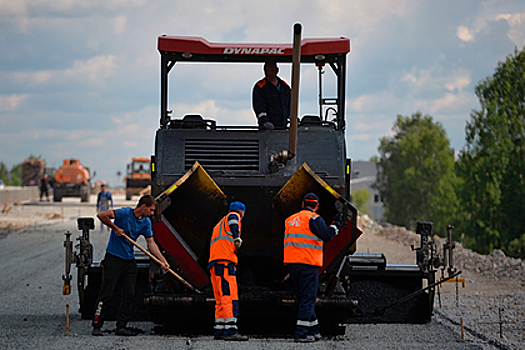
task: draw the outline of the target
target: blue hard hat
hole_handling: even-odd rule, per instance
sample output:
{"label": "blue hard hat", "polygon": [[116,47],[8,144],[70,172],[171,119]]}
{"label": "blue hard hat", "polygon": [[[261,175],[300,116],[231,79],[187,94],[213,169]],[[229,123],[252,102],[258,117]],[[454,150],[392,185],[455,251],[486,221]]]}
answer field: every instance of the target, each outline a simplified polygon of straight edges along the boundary
{"label": "blue hard hat", "polygon": [[245,206],[242,202],[238,201],[235,201],[231,203],[229,209],[232,210],[236,210],[245,211]]}

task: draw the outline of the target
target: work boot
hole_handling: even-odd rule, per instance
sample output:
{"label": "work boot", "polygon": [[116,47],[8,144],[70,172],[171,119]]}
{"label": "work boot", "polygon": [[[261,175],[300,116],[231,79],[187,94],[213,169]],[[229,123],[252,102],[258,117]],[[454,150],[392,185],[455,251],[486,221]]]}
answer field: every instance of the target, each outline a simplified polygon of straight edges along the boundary
{"label": "work boot", "polygon": [[224,340],[229,341],[247,341],[248,339],[248,337],[246,336],[244,336],[238,333],[235,333],[235,334],[228,336],[224,336]]}
{"label": "work boot", "polygon": [[294,340],[295,342],[299,342],[306,343],[313,342],[315,341],[315,337],[312,335],[307,335],[306,337],[302,338],[295,338]]}
{"label": "work boot", "polygon": [[314,339],[316,340],[314,341],[318,341],[322,339],[322,337],[320,333],[317,333],[313,335]]}
{"label": "work boot", "polygon": [[101,330],[101,328],[95,328],[97,327],[93,328],[92,332],[90,333],[94,336],[103,336],[103,334]]}
{"label": "work boot", "polygon": [[136,332],[130,329],[126,328],[120,328],[116,330],[116,335],[123,336],[136,336],[137,334]]}

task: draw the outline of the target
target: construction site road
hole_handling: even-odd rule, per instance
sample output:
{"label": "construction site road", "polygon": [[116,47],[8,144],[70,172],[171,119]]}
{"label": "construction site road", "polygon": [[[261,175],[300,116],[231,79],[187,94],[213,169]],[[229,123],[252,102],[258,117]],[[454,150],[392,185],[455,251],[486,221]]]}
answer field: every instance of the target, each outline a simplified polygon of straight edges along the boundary
{"label": "construction site road", "polygon": [[[34,201],[11,206],[8,213],[1,213],[0,243],[0,349],[71,349],[76,348],[99,349],[294,349],[302,348],[319,349],[496,349],[493,345],[476,338],[461,340],[457,326],[442,317],[435,316],[431,322],[422,325],[404,324],[358,324],[346,325],[346,335],[323,339],[311,344],[295,344],[292,338],[265,338],[253,337],[247,342],[228,342],[215,340],[210,336],[187,337],[155,334],[152,322],[130,322],[129,326],[141,329],[145,333],[132,337],[123,337],[108,333],[101,337],[91,336],[90,320],[81,320],[78,310],[78,297],[75,277],[71,283],[71,295],[62,295],[62,276],[65,272],[64,233],[70,231],[74,240],[79,234],[76,217],[95,217],[95,199],[93,195],[90,203],[80,203],[79,198],[67,198],[59,203]],[[100,222],[96,221],[95,230],[91,231],[90,236],[94,249],[94,259],[102,259],[109,234],[105,228],[101,229]],[[134,206],[137,200],[126,201],[123,194],[115,194],[115,207]],[[69,332],[66,326],[66,312],[69,304]],[[105,328],[114,329],[114,322],[108,322]],[[71,275],[76,276],[76,268],[72,266]],[[138,244],[145,245],[140,239]]]}

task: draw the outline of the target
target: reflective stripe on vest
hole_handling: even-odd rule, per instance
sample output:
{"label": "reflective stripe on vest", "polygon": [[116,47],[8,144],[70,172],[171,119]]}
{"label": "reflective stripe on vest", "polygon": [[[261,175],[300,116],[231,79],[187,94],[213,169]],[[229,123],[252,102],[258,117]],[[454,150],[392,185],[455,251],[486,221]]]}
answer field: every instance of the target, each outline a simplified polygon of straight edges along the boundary
{"label": "reflective stripe on vest", "polygon": [[318,215],[308,210],[303,210],[298,213],[291,216],[285,221],[284,250],[284,263],[301,263],[316,266],[322,266],[323,262],[323,241],[309,230],[309,222],[311,218],[317,219]]}
{"label": "reflective stripe on vest", "polygon": [[210,243],[210,257],[209,262],[216,260],[228,260],[237,265],[238,260],[235,251],[234,239],[228,221],[229,214],[234,214],[237,216],[239,229],[239,237],[241,230],[241,221],[240,214],[233,212],[229,212],[226,216],[222,218],[220,222],[215,226]]}

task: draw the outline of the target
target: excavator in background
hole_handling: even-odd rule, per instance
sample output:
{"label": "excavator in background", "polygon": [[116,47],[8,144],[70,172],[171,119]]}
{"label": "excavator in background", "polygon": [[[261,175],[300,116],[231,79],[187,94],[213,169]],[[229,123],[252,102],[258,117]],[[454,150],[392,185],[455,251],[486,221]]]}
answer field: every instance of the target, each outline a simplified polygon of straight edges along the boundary
{"label": "excavator in background", "polygon": [[140,157],[142,158],[132,158],[131,163],[127,165],[127,169],[126,176],[124,179],[126,190],[126,200],[131,200],[133,195],[142,195],[151,193],[151,179],[150,162],[150,158]]}

